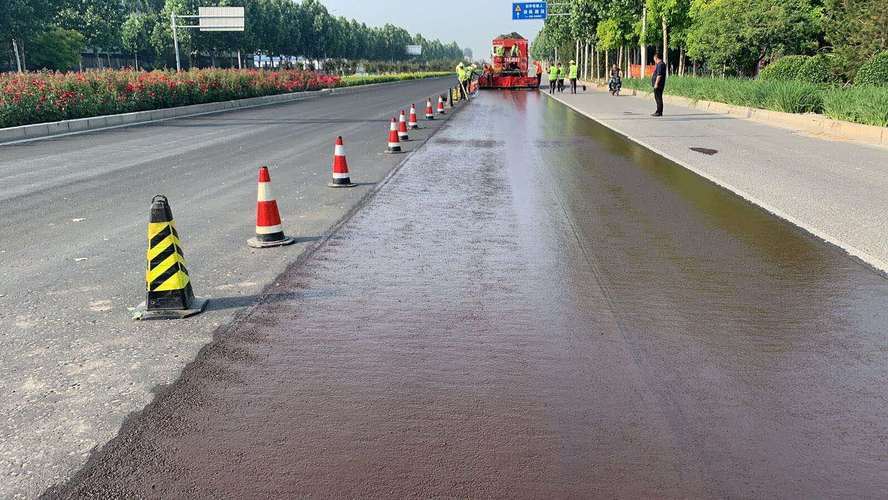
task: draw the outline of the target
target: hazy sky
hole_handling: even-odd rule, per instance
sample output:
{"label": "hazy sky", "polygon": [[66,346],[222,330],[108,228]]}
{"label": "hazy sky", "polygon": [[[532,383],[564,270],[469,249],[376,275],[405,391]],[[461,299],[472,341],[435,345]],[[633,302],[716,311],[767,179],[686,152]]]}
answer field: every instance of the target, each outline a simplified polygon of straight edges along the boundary
{"label": "hazy sky", "polygon": [[429,38],[436,38],[446,43],[454,40],[462,47],[468,47],[472,49],[476,58],[485,56],[489,53],[491,40],[500,34],[516,31],[531,41],[542,27],[542,21],[511,21],[511,0],[320,0],[332,14],[355,19],[366,24],[379,26],[390,23],[403,27],[413,34],[418,32]]}

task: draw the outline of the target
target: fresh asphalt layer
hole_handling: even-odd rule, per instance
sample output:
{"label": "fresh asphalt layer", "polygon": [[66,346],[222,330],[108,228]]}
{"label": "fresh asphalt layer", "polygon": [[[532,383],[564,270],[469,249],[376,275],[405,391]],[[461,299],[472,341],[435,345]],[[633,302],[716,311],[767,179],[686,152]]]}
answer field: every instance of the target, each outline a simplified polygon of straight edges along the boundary
{"label": "fresh asphalt layer", "polygon": [[264,300],[199,354],[178,380],[138,415],[69,482],[46,492],[49,498],[304,498],[876,498],[888,491],[886,460],[888,280],[842,252],[716,185],[535,92],[483,92],[419,150],[356,216],[300,265],[292,266],[269,288]]}
{"label": "fresh asphalt layer", "polygon": [[[356,206],[406,155],[384,155],[390,118],[414,102],[422,115],[426,98],[447,91],[450,79],[435,79],[374,87],[361,91],[251,109],[0,146],[0,265],[0,498],[30,497],[63,479],[84,462],[93,448],[111,439],[126,416],[152,400],[154,387],[172,382],[218,327],[228,324],[239,310],[254,303],[261,289]],[[181,322],[132,322],[130,308],[144,300],[144,277],[148,208],[155,193],[169,196],[196,294],[212,298],[207,313]],[[296,246],[255,251],[245,244],[254,232],[257,169],[268,164],[286,232],[300,239]],[[355,189],[328,189],[335,136],[343,135]],[[404,150],[413,151],[445,123],[441,119],[427,123],[421,116],[422,130],[412,132]]]}
{"label": "fresh asphalt layer", "polygon": [[554,94],[555,98],[606,126],[701,175],[842,249],[888,275],[888,148],[809,136],[801,133],[723,114],[666,103],[664,117],[648,116],[656,108],[652,97],[612,96],[603,91],[591,90],[572,95],[568,92]]}

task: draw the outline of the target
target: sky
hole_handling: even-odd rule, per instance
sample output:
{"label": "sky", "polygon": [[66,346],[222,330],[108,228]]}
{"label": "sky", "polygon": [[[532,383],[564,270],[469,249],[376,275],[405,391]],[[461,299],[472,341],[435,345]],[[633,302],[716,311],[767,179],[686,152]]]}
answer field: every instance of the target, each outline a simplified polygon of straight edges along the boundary
{"label": "sky", "polygon": [[368,25],[380,26],[389,23],[406,28],[411,34],[422,33],[426,38],[438,39],[446,43],[456,41],[462,48],[471,47],[476,59],[488,56],[491,40],[501,34],[516,31],[531,41],[542,27],[542,21],[511,21],[512,0],[320,0],[332,14],[355,19]]}

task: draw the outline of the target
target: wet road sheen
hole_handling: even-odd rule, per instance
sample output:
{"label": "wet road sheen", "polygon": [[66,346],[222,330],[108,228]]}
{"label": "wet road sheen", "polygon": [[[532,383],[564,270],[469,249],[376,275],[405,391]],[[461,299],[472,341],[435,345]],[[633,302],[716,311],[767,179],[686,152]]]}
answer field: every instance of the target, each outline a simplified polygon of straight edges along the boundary
{"label": "wet road sheen", "polygon": [[485,93],[455,116],[352,221],[302,266],[291,268],[269,290],[263,303],[217,336],[201,355],[70,482],[47,493],[53,498],[85,495],[266,497],[295,495],[363,497],[443,496],[470,497],[808,497],[879,496],[888,490],[888,307],[888,281],[832,248],[717,187],[631,143],[539,94]]}

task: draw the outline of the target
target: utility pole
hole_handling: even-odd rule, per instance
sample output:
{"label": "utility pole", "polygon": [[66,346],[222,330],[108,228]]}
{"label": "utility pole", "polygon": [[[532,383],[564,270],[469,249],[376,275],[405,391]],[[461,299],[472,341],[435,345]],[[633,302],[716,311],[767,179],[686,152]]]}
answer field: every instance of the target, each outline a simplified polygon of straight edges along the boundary
{"label": "utility pole", "polygon": [[179,52],[179,48],[177,34],[176,15],[173,11],[171,14],[171,23],[172,31],[174,42],[174,48],[176,60],[176,67],[177,73],[181,71],[180,57]]}

